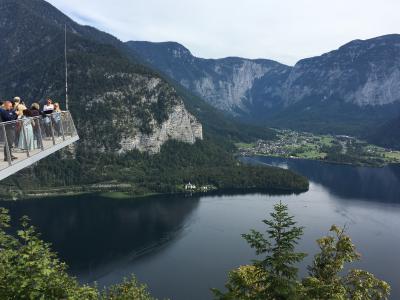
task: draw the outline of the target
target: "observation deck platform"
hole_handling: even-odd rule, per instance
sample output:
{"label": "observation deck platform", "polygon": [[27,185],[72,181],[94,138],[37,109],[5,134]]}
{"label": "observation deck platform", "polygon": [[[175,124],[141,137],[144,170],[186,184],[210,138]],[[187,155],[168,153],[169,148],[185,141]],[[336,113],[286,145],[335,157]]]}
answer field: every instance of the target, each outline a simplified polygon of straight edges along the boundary
{"label": "observation deck platform", "polygon": [[0,181],[27,167],[31,166],[48,156],[70,145],[79,140],[79,138],[71,114],[67,111],[57,112],[48,115],[31,118],[25,118],[10,122],[6,122],[0,123]]}

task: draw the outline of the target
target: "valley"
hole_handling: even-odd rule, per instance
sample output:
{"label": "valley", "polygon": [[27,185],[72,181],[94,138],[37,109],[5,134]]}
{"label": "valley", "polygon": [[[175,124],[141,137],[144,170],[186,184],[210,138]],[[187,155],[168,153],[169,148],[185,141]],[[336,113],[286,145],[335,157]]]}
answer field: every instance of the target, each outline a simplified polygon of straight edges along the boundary
{"label": "valley", "polygon": [[400,152],[370,144],[365,141],[346,135],[321,135],[305,132],[300,132],[289,130],[277,130],[277,138],[272,140],[260,140],[254,143],[237,143],[236,145],[241,155],[246,156],[258,155],[287,158],[296,158],[318,160],[334,163],[348,164],[362,166],[381,167],[390,164],[396,164],[400,163]]}

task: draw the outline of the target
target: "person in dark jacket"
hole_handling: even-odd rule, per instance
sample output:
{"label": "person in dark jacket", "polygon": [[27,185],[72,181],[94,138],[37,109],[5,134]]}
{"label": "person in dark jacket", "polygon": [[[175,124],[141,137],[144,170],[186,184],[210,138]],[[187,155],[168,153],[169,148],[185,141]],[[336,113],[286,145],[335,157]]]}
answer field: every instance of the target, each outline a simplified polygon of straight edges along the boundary
{"label": "person in dark jacket", "polygon": [[[4,122],[8,122],[13,121],[17,119],[17,115],[16,113],[13,109],[13,105],[11,101],[6,101],[3,103],[3,107],[0,111],[1,121]],[[14,160],[18,158],[14,156],[12,154],[12,147],[15,137],[15,124],[5,124],[6,137],[5,138],[7,141],[9,151],[11,160]],[[5,145],[4,148],[4,161],[8,161],[8,156],[7,145]]]}

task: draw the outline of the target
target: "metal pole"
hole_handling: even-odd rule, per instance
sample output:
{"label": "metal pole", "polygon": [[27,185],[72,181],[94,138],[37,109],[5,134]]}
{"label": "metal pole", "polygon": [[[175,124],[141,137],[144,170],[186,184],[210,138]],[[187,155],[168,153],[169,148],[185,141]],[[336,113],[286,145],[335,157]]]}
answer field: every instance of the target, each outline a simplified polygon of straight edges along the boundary
{"label": "metal pole", "polygon": [[2,129],[5,140],[5,146],[7,157],[8,163],[10,167],[12,164],[11,156],[11,152],[9,147],[8,140],[6,132],[5,126],[4,124],[0,124],[2,125]]}
{"label": "metal pole", "polygon": [[65,64],[65,109],[68,110],[69,110],[68,91],[68,70],[67,53],[67,28],[65,23],[65,34],[64,38],[65,46],[64,52]]}

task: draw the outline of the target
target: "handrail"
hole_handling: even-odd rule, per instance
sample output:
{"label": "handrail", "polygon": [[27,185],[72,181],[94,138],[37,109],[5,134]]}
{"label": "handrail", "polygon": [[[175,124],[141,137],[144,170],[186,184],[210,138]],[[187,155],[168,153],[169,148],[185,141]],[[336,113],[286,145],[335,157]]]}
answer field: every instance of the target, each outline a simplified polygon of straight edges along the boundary
{"label": "handrail", "polygon": [[[50,114],[44,114],[42,111],[41,114],[39,116],[29,117],[25,118],[28,119],[40,119],[44,118],[48,116],[51,116],[59,114],[66,113],[70,114],[70,112],[68,111],[61,111],[59,112],[54,112]],[[15,119],[17,120],[8,121],[4,121],[6,122],[0,121],[0,123],[7,125],[5,124],[8,124],[17,123],[22,120],[20,119]]]}
{"label": "handrail", "polygon": [[73,120],[69,111],[61,111],[48,114],[43,114],[33,117],[23,117],[16,120],[4,122],[0,122],[0,173],[6,168],[28,159],[35,155],[43,157],[49,154],[52,150],[57,149],[73,142],[79,139]]}

